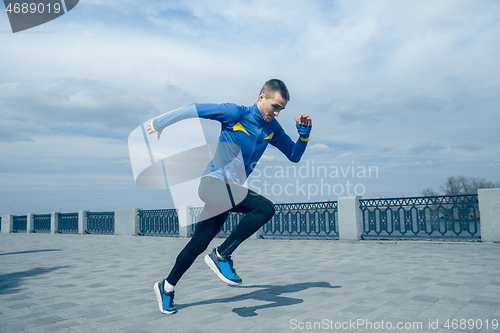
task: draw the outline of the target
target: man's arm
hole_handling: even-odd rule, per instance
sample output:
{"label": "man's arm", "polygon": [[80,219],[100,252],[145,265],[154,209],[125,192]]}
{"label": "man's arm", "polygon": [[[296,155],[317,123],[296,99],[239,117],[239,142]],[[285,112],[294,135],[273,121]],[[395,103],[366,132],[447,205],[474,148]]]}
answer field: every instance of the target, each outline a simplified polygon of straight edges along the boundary
{"label": "man's arm", "polygon": [[150,134],[157,133],[156,140],[158,141],[160,137],[161,133],[162,132],[158,132],[152,125],[153,121],[151,121],[147,126],[146,130],[148,134]]}
{"label": "man's arm", "polygon": [[151,120],[148,125],[146,129],[149,134],[157,133],[157,141],[159,140],[161,133],[165,127],[184,119],[194,118],[198,116],[197,108],[195,104],[190,104],[190,105],[168,112]]}
{"label": "man's arm", "polygon": [[290,161],[295,163],[299,162],[307,146],[307,142],[309,141],[309,137],[312,127],[312,121],[309,116],[305,114],[301,114],[299,117],[295,117],[296,125],[299,135],[298,140],[294,143],[288,135],[284,131],[281,127],[278,135],[274,136],[270,143],[274,146],[278,148]]}
{"label": "man's arm", "polygon": [[216,120],[224,124],[232,121],[241,118],[243,110],[242,108],[235,104],[229,103],[223,104],[192,104],[187,106],[164,114],[150,121],[146,129],[149,134],[157,133],[157,140],[159,140],[162,130],[172,124],[185,119],[198,117],[206,119]]}

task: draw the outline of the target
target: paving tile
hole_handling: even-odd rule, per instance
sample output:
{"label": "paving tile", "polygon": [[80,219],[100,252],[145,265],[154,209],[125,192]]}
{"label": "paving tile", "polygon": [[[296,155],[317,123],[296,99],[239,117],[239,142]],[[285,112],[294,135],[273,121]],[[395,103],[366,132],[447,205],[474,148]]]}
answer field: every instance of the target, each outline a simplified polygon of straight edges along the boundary
{"label": "paving tile", "polygon": [[[500,294],[500,245],[473,243],[464,244],[420,242],[362,242],[266,240],[247,240],[234,254],[235,267],[245,282],[239,287],[229,287],[219,280],[204,264],[202,254],[177,285],[175,298],[180,312],[172,316],[159,313],[152,286],[167,275],[178,253],[189,240],[179,238],[33,234],[0,234],[0,290],[0,332],[164,332],[300,332],[290,328],[291,320],[320,322],[324,319],[341,323],[361,319],[373,322],[407,322],[418,321],[428,325],[429,320],[443,320],[464,317],[487,320],[500,317],[500,302],[496,296]],[[366,329],[347,328],[342,332],[366,332]],[[221,243],[224,239],[215,239],[206,252]],[[430,332],[446,331],[441,328]]]}
{"label": "paving tile", "polygon": [[32,319],[27,321],[27,323],[37,326],[38,326],[55,323],[66,320],[67,319],[57,316],[46,316],[48,317],[43,317]]}
{"label": "paving tile", "polygon": [[71,302],[62,302],[64,303],[60,303],[49,305],[50,308],[56,310],[66,309],[72,307],[77,306],[79,305]]}

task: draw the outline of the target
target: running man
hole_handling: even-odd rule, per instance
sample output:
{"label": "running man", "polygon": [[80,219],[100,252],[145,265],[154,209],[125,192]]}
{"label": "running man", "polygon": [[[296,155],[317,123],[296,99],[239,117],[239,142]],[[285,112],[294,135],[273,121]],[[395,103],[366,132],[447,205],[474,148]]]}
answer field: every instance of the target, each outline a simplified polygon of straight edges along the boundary
{"label": "running man", "polygon": [[312,119],[304,113],[295,118],[299,137],[295,143],[284,131],[275,118],[286,106],[290,98],[286,85],[281,80],[273,79],[266,82],[262,88],[257,102],[249,107],[229,103],[223,104],[194,104],[171,112],[152,120],[147,129],[149,134],[156,133],[158,141],[162,132],[167,126],[183,119],[197,117],[219,121],[222,125],[217,149],[201,178],[198,193],[205,205],[194,234],[182,251],[178,254],[175,264],[166,279],[155,284],[154,289],[161,313],[172,314],[177,312],[174,302],[174,287],[198,256],[206,250],[212,240],[220,230],[230,212],[239,212],[245,214],[228,238],[218,247],[213,249],[211,253],[205,256],[205,262],[221,280],[231,285],[238,285],[242,283],[233,266],[231,255],[240,244],[270,220],[274,214],[274,204],[266,198],[242,186],[264,152],[268,144],[275,146],[292,162],[299,162],[306,148],[312,126]]}

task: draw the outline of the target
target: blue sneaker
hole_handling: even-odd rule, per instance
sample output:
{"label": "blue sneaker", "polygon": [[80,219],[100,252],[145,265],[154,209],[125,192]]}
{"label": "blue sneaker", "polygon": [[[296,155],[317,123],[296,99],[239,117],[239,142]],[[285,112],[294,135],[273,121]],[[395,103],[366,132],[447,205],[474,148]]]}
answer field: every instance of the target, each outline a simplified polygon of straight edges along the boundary
{"label": "blue sneaker", "polygon": [[177,310],[174,304],[174,291],[169,292],[165,292],[164,287],[164,283],[165,279],[163,281],[155,283],[154,288],[155,293],[158,301],[160,311],[163,313],[168,314],[173,314],[177,313]]}
{"label": "blue sneaker", "polygon": [[215,273],[220,279],[228,284],[233,285],[238,285],[242,283],[242,279],[238,276],[234,269],[233,265],[233,261],[232,261],[230,256],[223,258],[218,258],[215,247],[213,251],[205,256],[205,262]]}

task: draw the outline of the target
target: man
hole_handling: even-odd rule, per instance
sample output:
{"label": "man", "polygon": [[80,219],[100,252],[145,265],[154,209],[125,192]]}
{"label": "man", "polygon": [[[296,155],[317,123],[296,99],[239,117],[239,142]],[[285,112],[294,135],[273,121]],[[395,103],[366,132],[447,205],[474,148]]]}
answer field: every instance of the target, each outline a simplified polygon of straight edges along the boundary
{"label": "man", "polygon": [[305,151],[312,126],[311,118],[304,113],[295,118],[299,136],[296,142],[292,141],[275,118],[285,107],[290,99],[288,89],[282,81],[274,79],[266,82],[262,88],[257,103],[250,107],[240,106],[233,104],[194,104],[166,114],[151,121],[147,128],[149,134],[156,133],[159,141],[162,130],[171,124],[186,118],[198,117],[220,121],[222,127],[218,146],[214,156],[208,165],[200,181],[199,192],[200,199],[205,202],[204,210],[200,216],[200,221],[192,238],[177,257],[175,264],[167,278],[155,284],[154,288],[161,312],[171,314],[177,312],[174,302],[174,287],[196,258],[205,250],[221,228],[230,212],[239,212],[245,214],[228,238],[218,247],[205,257],[205,262],[221,280],[231,285],[241,284],[242,280],[237,274],[230,256],[238,246],[272,218],[274,214],[274,206],[272,202],[260,195],[242,186],[269,144],[275,146],[293,162],[298,162]]}

